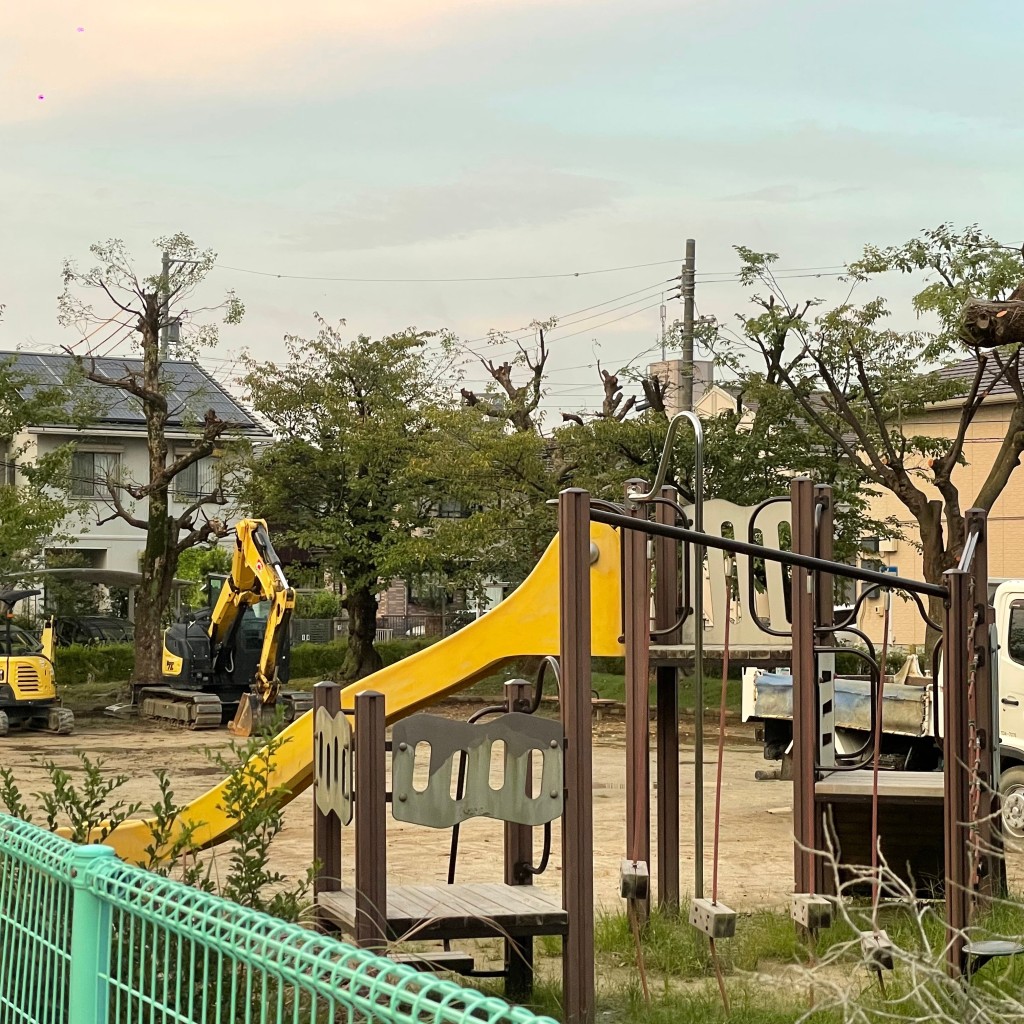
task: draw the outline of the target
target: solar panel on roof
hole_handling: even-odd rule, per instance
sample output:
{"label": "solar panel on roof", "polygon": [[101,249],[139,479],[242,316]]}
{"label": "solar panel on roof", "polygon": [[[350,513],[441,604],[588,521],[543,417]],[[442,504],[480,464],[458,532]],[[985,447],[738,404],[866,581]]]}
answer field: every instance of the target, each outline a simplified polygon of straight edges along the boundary
{"label": "solar panel on roof", "polygon": [[[161,367],[163,379],[168,386],[169,425],[179,427],[201,420],[210,409],[221,419],[237,424],[241,432],[263,434],[267,433],[242,406],[234,399],[198,363],[168,360]],[[0,352],[0,361],[11,364],[15,372],[42,386],[60,385],[66,380],[72,368],[72,358],[67,354],[20,352]],[[101,422],[143,426],[145,421],[140,402],[127,392],[86,381],[76,384],[76,390],[89,401],[97,401],[105,411]],[[144,363],[138,358],[105,357],[95,359],[96,369],[115,380],[130,371],[141,372]],[[34,389],[30,383],[24,390],[26,396]]]}

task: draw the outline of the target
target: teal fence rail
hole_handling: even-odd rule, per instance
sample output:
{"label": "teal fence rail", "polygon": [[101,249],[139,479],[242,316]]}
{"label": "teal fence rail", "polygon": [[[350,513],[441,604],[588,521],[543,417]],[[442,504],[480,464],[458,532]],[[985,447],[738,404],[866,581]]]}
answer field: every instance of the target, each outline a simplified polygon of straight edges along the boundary
{"label": "teal fence rail", "polygon": [[496,998],[414,970],[333,939],[128,865],[103,846],[78,846],[24,822],[0,814],[0,1020],[5,1024],[307,1024],[429,1024],[554,1024],[550,1020]]}

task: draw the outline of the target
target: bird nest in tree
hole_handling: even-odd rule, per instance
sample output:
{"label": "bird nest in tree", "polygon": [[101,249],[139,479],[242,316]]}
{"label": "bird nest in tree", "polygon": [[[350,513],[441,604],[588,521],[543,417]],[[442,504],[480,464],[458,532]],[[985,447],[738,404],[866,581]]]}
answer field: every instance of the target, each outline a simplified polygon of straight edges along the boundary
{"label": "bird nest in tree", "polygon": [[970,298],[964,306],[960,338],[968,345],[980,348],[994,348],[1024,343],[1024,301],[1016,299],[1004,301],[988,301]]}

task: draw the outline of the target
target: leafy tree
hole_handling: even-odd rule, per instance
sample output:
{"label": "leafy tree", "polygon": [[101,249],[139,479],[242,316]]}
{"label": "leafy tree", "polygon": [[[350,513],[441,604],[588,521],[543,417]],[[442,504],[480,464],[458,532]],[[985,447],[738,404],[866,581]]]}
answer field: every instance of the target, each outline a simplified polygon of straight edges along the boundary
{"label": "leafy tree", "polygon": [[[801,424],[808,454],[827,451],[844,473],[861,482],[867,491],[889,491],[899,499],[918,527],[925,580],[940,583],[942,572],[958,563],[965,541],[965,502],[991,510],[1024,453],[1024,389],[1018,344],[988,351],[964,345],[961,334],[962,309],[967,299],[999,300],[1007,297],[1023,275],[1019,257],[973,226],[959,232],[946,224],[902,245],[883,248],[869,246],[848,271],[860,290],[885,272],[926,273],[932,280],[914,297],[914,311],[934,321],[936,329],[901,331],[892,326],[886,299],[874,296],[858,304],[849,300],[818,313],[819,300],[789,300],[771,268],[778,257],[739,247],[742,279],[752,290],[753,315],[740,315],[738,329],[720,334],[720,357],[736,366],[749,395],[772,403],[786,422]],[[1010,387],[1016,397],[992,466],[976,495],[963,496],[954,471],[963,464],[966,436],[985,401],[1000,384]],[[958,407],[952,437],[928,433],[926,415],[940,402]],[[961,373],[943,376],[939,369],[960,361]],[[794,459],[789,468],[803,471],[807,459]],[[941,615],[940,607],[932,607],[933,619]]]}
{"label": "leafy tree", "polygon": [[[203,321],[204,314],[219,311],[228,325],[240,321],[244,308],[231,291],[218,306],[187,309],[185,305],[214,265],[216,254],[209,250],[200,251],[186,235],[178,234],[155,242],[170,258],[166,274],[139,276],[123,243],[115,239],[89,247],[97,265],[83,271],[69,259],[63,269],[64,290],[59,303],[59,322],[82,332],[82,342],[66,348],[83,378],[109,392],[113,400],[125,400],[142,410],[147,434],[148,468],[142,480],[110,475],[99,483],[106,489],[107,519],[119,518],[146,534],[135,608],[135,682],[147,682],[161,677],[161,623],[171,598],[172,586],[182,553],[226,532],[223,520],[208,516],[208,506],[228,504],[221,475],[178,514],[171,512],[171,492],[177,477],[224,446],[242,426],[223,419],[213,410],[205,407],[202,393],[184,396],[188,439],[171,438],[170,420],[182,412],[180,407],[172,408],[169,396],[174,381],[162,367],[161,332],[174,330],[182,336],[176,345],[178,357],[194,355],[201,347],[216,342],[218,326]],[[109,326],[134,331],[141,360],[121,363],[116,371],[96,361],[102,342],[93,342],[97,330]],[[87,299],[97,293],[107,308],[100,312]]]}
{"label": "leafy tree", "polygon": [[195,546],[182,552],[178,562],[177,577],[182,580],[194,580],[196,585],[188,588],[184,595],[184,599],[189,608],[194,609],[201,607],[207,603],[204,584],[208,575],[226,575],[230,570],[232,558],[230,553],[221,546],[215,544],[208,546]]}
{"label": "leafy tree", "polygon": [[29,375],[16,371],[13,360],[0,361],[0,524],[0,579],[12,580],[39,566],[44,546],[62,538],[61,526],[72,507],[68,492],[71,449],[67,446],[40,455],[31,443],[17,440],[29,425],[67,417],[68,394],[65,388],[45,385]]}
{"label": "leafy tree", "polygon": [[497,514],[491,507],[480,511],[482,494],[493,494],[494,471],[466,454],[475,427],[485,418],[481,411],[454,409],[445,380],[449,367],[431,335],[411,329],[375,340],[362,335],[348,341],[342,329],[317,316],[319,331],[315,338],[286,337],[287,359],[268,363],[250,362],[246,380],[255,408],[274,425],[276,439],[254,461],[248,495],[251,505],[275,525],[286,541],[318,553],[325,568],[344,585],[343,603],[349,619],[349,642],[342,675],[355,680],[382,667],[374,646],[378,593],[391,579],[440,574],[456,587],[479,583],[496,565],[501,550],[489,528]]}

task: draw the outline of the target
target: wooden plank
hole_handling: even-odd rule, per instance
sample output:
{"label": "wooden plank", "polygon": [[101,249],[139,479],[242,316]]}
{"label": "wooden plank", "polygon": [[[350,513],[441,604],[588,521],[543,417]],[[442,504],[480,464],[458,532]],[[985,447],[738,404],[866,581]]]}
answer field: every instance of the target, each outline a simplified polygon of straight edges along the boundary
{"label": "wooden plank", "polygon": [[[909,801],[930,800],[941,801],[943,797],[944,776],[942,772],[902,772],[891,771],[880,773],[878,779],[879,799]],[[853,771],[833,774],[816,782],[815,794],[818,799],[870,799],[872,791],[872,773],[867,771]]]}
{"label": "wooden plank", "polygon": [[[392,938],[412,933],[417,938],[470,938],[518,934],[522,935],[565,934],[568,916],[555,897],[533,887],[508,886],[498,882],[449,886],[400,886],[389,888],[387,895],[388,931]],[[356,916],[354,892],[349,888],[324,894],[318,904],[319,912],[349,931],[353,930]]]}

